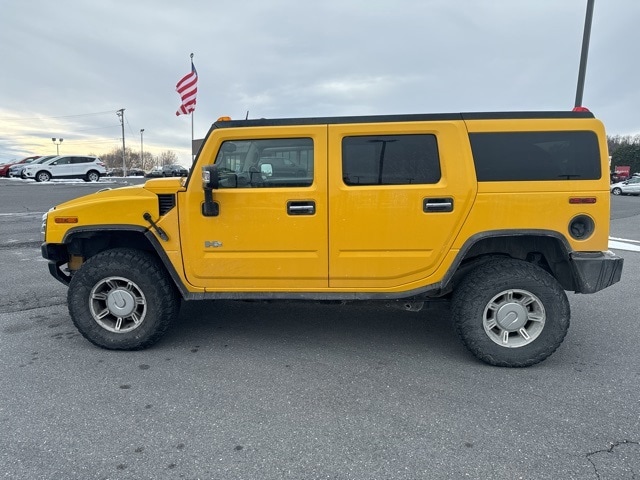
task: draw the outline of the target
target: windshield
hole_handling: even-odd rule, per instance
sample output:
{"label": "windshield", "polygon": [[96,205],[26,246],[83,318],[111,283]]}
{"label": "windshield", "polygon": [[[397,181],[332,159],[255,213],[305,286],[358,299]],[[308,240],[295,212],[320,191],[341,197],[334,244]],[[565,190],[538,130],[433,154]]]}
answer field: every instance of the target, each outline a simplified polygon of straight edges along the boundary
{"label": "windshield", "polygon": [[42,157],[31,163],[36,164],[40,164],[45,162],[55,157],[56,156],[46,156]]}

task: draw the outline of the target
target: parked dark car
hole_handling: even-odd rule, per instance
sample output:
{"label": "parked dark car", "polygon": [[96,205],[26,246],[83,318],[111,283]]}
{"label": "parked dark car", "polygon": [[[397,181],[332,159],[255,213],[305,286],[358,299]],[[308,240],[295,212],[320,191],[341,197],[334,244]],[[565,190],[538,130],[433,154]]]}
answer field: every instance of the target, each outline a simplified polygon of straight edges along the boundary
{"label": "parked dark car", "polygon": [[176,165],[166,165],[162,167],[162,176],[168,177],[173,176],[187,176],[189,172],[186,168],[180,165],[174,164]]}
{"label": "parked dark car", "polygon": [[10,161],[0,165],[0,177],[10,177],[9,173],[10,167],[17,165],[25,165],[34,161],[41,156],[30,156],[18,161]]}
{"label": "parked dark car", "polygon": [[164,176],[161,168],[159,167],[154,167],[152,170],[148,171],[145,175],[146,178],[159,178]]}
{"label": "parked dark car", "polygon": [[[115,168],[111,168],[107,170],[106,176],[111,177],[123,177],[123,170],[120,166]],[[141,169],[136,167],[132,167],[126,170],[127,176],[145,176],[145,172]]]}

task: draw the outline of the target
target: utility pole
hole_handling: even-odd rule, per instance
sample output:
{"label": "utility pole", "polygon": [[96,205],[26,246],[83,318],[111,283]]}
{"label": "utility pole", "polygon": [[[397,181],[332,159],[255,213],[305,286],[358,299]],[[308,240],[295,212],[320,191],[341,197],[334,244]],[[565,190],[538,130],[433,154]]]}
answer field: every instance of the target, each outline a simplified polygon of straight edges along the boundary
{"label": "utility pole", "polygon": [[116,113],[119,118],[121,124],[122,130],[122,145],[123,153],[122,151],[123,171],[123,177],[125,177],[127,172],[126,173],[125,151],[125,144],[124,123],[124,108],[120,109]]}
{"label": "utility pole", "polygon": [[584,86],[586,71],[588,53],[592,20],[593,15],[594,3],[595,0],[587,0],[587,6],[584,29],[581,55],[575,103],[574,107],[581,107],[582,105]]}
{"label": "utility pole", "polygon": [[143,135],[144,129],[140,129],[140,134],[141,152],[141,157],[140,155],[141,161],[140,168],[143,169],[144,169],[144,165],[143,146]]}

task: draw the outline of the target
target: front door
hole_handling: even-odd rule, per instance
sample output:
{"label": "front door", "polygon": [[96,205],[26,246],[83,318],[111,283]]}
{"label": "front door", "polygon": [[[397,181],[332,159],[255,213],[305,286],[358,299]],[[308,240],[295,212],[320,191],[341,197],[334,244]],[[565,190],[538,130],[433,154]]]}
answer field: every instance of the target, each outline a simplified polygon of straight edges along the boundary
{"label": "front door", "polygon": [[200,165],[216,163],[222,174],[220,188],[213,191],[213,198],[220,208],[217,216],[207,217],[202,214],[204,191],[196,171],[180,205],[181,239],[186,277],[192,285],[216,292],[235,291],[303,291],[326,289],[328,285],[327,206],[326,168],[327,158],[327,125],[314,126],[226,129],[214,130],[200,154]]}
{"label": "front door", "polygon": [[72,176],[74,167],[71,162],[73,157],[61,157],[56,160],[50,164],[50,169],[54,178],[63,178]]}

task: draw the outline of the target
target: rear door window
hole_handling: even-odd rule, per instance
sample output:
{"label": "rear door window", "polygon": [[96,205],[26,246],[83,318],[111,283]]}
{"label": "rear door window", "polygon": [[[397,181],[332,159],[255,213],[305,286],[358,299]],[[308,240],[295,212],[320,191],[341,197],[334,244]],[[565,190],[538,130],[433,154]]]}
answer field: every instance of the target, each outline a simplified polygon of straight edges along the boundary
{"label": "rear door window", "polygon": [[343,179],[344,183],[351,186],[378,185],[433,184],[440,180],[441,174],[437,142],[434,134],[409,134],[402,135],[351,136],[342,139],[342,157]]}

